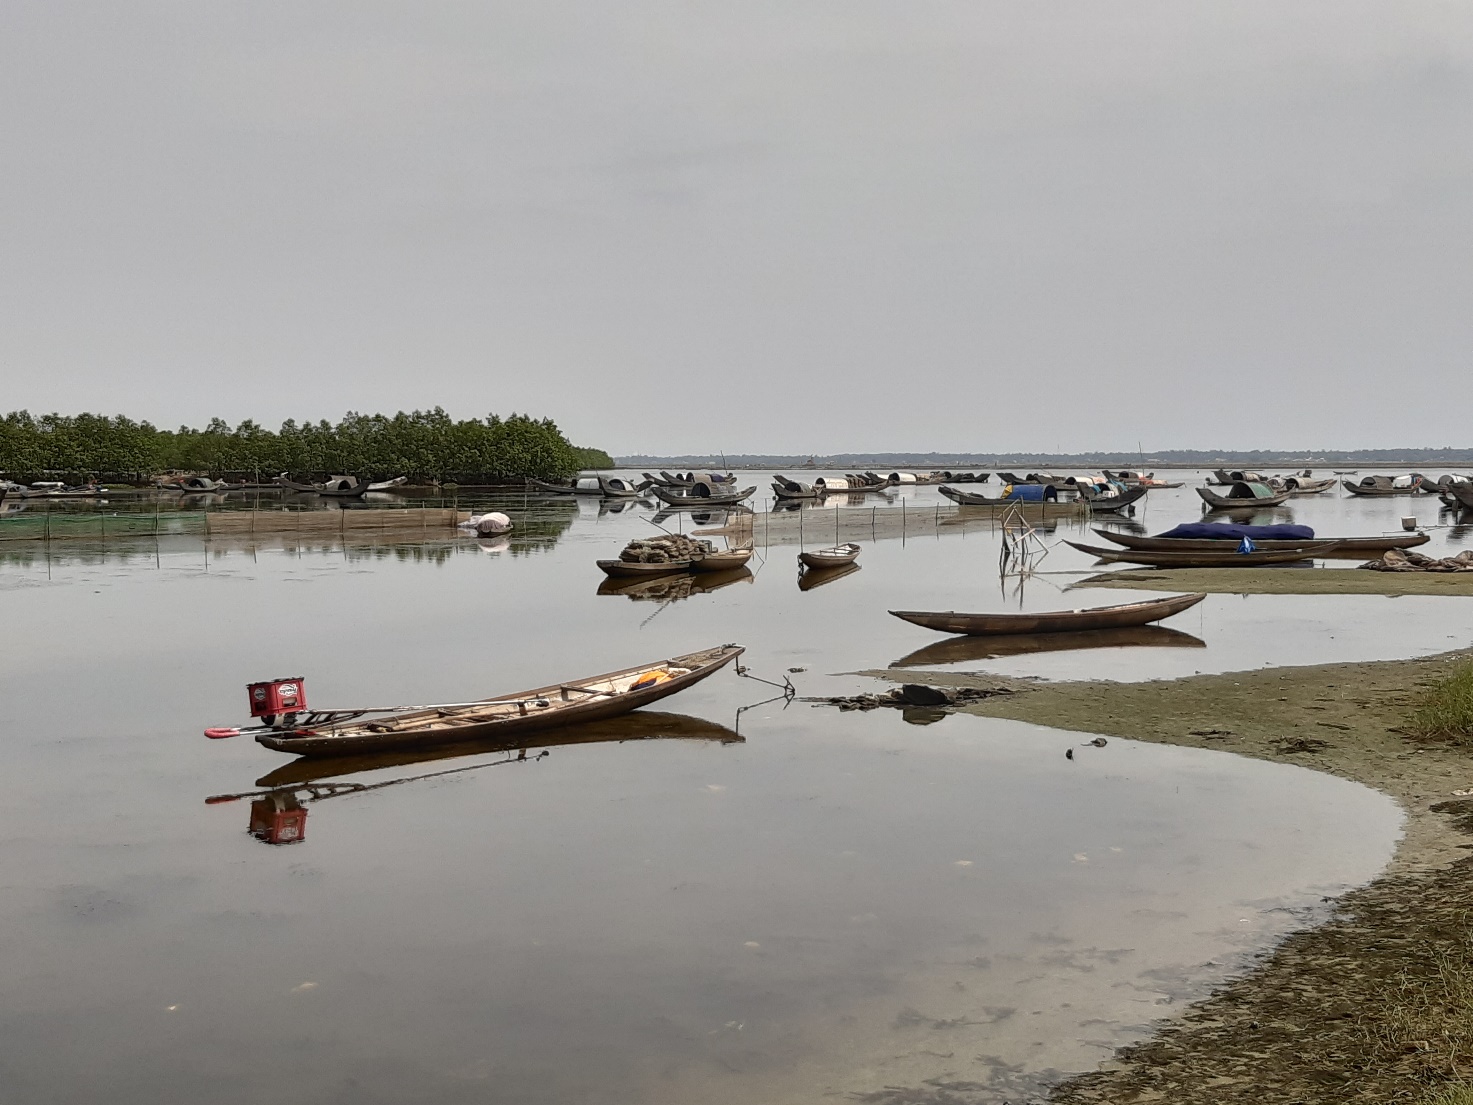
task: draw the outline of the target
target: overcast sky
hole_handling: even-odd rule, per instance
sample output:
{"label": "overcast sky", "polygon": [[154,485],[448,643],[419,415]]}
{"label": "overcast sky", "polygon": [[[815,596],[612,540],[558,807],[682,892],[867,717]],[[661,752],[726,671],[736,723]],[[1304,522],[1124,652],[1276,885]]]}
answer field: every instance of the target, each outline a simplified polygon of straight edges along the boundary
{"label": "overcast sky", "polygon": [[514,410],[552,416],[575,441],[621,452],[965,451],[1468,445],[1473,349],[1473,3],[1408,0],[827,2],[265,2],[4,0],[0,19],[0,409],[122,412],[163,425],[252,417],[264,422],[441,405],[460,418]]}

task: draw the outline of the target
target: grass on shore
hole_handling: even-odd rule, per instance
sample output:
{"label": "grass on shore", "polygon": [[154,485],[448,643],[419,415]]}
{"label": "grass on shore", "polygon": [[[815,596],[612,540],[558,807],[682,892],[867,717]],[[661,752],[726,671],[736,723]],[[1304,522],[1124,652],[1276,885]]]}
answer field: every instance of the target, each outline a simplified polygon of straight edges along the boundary
{"label": "grass on shore", "polygon": [[1473,663],[1466,663],[1431,687],[1411,717],[1407,730],[1414,736],[1424,739],[1433,739],[1465,746],[1473,746]]}
{"label": "grass on shore", "polygon": [[1423,1099],[1423,1105],[1473,1105],[1473,1087],[1461,1085],[1460,1086],[1446,1087]]}

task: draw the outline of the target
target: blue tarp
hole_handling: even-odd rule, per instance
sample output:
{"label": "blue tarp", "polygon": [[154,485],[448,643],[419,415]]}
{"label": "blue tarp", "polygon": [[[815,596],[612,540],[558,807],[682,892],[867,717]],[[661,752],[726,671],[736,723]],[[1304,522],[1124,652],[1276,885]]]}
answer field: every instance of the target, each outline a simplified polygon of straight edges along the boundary
{"label": "blue tarp", "polygon": [[1286,524],[1257,526],[1222,523],[1189,523],[1176,526],[1171,530],[1155,536],[1166,538],[1213,539],[1225,539],[1239,540],[1246,537],[1256,541],[1267,540],[1307,540],[1315,537],[1313,527]]}
{"label": "blue tarp", "polygon": [[1031,501],[1052,501],[1057,500],[1057,491],[1054,486],[1042,484],[1015,484],[1002,496],[1006,500]]}

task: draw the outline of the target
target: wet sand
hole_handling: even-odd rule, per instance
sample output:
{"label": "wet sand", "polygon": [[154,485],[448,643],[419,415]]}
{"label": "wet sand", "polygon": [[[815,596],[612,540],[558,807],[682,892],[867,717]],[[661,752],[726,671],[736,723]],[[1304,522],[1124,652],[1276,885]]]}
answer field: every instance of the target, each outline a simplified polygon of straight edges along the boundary
{"label": "wet sand", "polygon": [[1080,581],[1075,587],[1241,594],[1366,595],[1473,595],[1473,573],[1389,572],[1349,568],[1313,568],[1269,567],[1265,568],[1128,569],[1101,573]]}
{"label": "wet sand", "polygon": [[[1291,935],[1251,973],[1226,985],[1145,1043],[1124,1049],[1099,1070],[1056,1086],[1050,1100],[1067,1104],[1159,1101],[1206,1105],[1418,1100],[1431,1088],[1473,1075],[1472,960],[1469,919],[1473,914],[1473,799],[1453,792],[1473,788],[1473,757],[1464,749],[1416,740],[1398,732],[1423,687],[1446,675],[1473,650],[1410,660],[1342,664],[1201,676],[1168,682],[1012,684],[1016,693],[968,705],[967,712],[1137,740],[1231,751],[1242,755],[1306,766],[1364,783],[1393,796],[1406,811],[1405,835],[1389,869],[1374,882],[1341,898],[1328,924]],[[973,673],[871,671],[875,677],[952,686],[997,685],[997,677]],[[1109,761],[1109,748],[1076,747],[1075,764],[1087,772]],[[1071,742],[1061,734],[1060,756]]]}

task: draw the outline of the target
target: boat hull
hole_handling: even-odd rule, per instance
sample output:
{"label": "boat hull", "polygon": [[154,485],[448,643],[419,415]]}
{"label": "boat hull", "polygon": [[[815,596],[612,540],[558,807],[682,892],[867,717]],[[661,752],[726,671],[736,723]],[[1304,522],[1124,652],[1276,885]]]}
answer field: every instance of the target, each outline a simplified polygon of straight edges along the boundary
{"label": "boat hull", "polygon": [[612,578],[645,578],[687,572],[692,568],[692,562],[688,560],[649,563],[625,561],[619,559],[597,560],[597,566]]}
{"label": "boat hull", "polygon": [[895,617],[935,631],[972,636],[1051,633],[1125,628],[1146,625],[1181,612],[1206,599],[1206,593],[1194,593],[1156,600],[1082,610],[995,614],[915,611],[888,611]]}
{"label": "boat hull", "polygon": [[844,546],[836,546],[834,550],[817,550],[810,552],[802,552],[797,556],[801,564],[810,569],[823,570],[841,567],[854,563],[861,550],[858,545],[851,543]]}
{"label": "boat hull", "polygon": [[[1382,552],[1393,548],[1404,549],[1426,544],[1431,538],[1425,533],[1416,533],[1397,536],[1298,540],[1253,540],[1254,547],[1266,551],[1293,551],[1322,545],[1332,540],[1337,548],[1327,556],[1353,558],[1372,552]],[[1239,538],[1204,539],[1147,537],[1096,529],[1095,534],[1129,549],[1162,552],[1226,552],[1228,547],[1236,547]]]}
{"label": "boat hull", "polygon": [[1215,509],[1248,509],[1268,507],[1280,505],[1292,497],[1289,491],[1278,492],[1264,497],[1236,497],[1219,495],[1206,488],[1199,487],[1194,489],[1204,502]]}
{"label": "boat hull", "polygon": [[1108,562],[1140,564],[1163,568],[1176,567],[1238,568],[1282,564],[1327,557],[1338,547],[1332,542],[1283,551],[1242,553],[1224,550],[1220,552],[1181,552],[1100,548],[1066,540],[1067,545]]}

